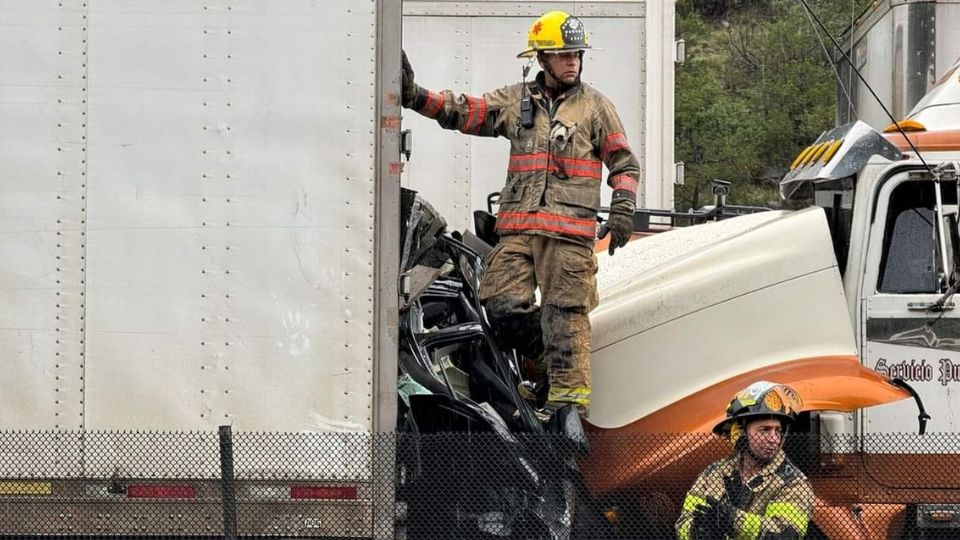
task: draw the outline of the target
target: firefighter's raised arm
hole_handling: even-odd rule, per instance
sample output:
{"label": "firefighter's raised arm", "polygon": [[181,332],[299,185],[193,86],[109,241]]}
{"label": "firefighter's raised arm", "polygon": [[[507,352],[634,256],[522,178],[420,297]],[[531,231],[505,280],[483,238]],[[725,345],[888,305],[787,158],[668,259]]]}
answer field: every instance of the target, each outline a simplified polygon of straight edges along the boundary
{"label": "firefighter's raised arm", "polygon": [[402,84],[402,105],[438,122],[443,128],[459,131],[466,134],[491,137],[502,136],[506,127],[503,111],[514,101],[519,103],[519,95],[511,99],[511,94],[520,91],[512,87],[508,87],[486,93],[479,97],[463,94],[456,94],[450,90],[435,92],[423,88],[416,84],[412,67],[405,52],[402,52],[403,77]]}

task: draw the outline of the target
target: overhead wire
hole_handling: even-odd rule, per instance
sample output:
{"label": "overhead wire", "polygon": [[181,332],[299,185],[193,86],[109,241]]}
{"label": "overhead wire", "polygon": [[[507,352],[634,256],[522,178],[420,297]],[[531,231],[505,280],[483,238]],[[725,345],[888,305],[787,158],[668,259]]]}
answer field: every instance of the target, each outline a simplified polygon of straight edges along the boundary
{"label": "overhead wire", "polygon": [[923,157],[919,150],[910,139],[886,106],[863,76],[850,57],[842,48],[839,43],[822,21],[809,5],[808,0],[798,0],[803,6],[807,13],[815,20],[817,25],[830,39],[834,46],[848,63],[852,70],[870,93],[914,153],[926,169],[937,178],[938,175]]}
{"label": "overhead wire", "polygon": [[[853,56],[853,35],[855,22],[856,0],[850,0],[850,21],[849,25],[850,35],[850,55]],[[853,101],[848,96],[847,109],[847,118],[849,118],[851,110],[859,118],[853,105]],[[847,83],[851,88],[853,84],[853,75],[852,71],[848,73],[848,79]]]}
{"label": "overhead wire", "polygon": [[[810,6],[807,0],[798,0],[802,5],[809,18],[813,18],[821,31],[829,37],[834,46],[848,63],[850,67],[883,110],[901,136],[933,179],[937,213],[937,222],[936,227],[939,240],[939,249],[941,256],[941,263],[945,273],[948,267],[947,261],[945,233],[943,225],[941,182],[943,170],[942,166],[935,169],[929,165],[919,150],[910,139],[884,103],[863,76],[850,57],[842,48],[837,40]],[[953,295],[957,285],[953,277],[960,275],[955,273],[948,277],[949,287],[945,294],[936,302],[930,305],[927,309],[937,309],[942,310],[944,305]],[[836,69],[833,69],[842,88],[843,84]],[[954,174],[960,173],[955,169]],[[851,23],[851,32],[853,27]]]}
{"label": "overhead wire", "polygon": [[804,9],[804,13],[811,25],[820,45],[826,59],[834,73],[839,85],[847,100],[848,110],[848,115],[851,108],[853,109],[853,113],[859,120],[859,116],[856,110],[853,106],[853,101],[847,87],[843,82],[842,78],[832,57],[827,49],[822,37],[808,11]]}

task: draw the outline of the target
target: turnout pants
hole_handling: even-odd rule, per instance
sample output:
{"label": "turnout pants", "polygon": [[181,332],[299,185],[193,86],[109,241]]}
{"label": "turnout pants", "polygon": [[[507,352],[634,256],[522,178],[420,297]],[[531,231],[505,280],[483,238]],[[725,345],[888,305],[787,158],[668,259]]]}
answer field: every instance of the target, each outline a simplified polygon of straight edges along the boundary
{"label": "turnout pants", "polygon": [[[588,314],[598,303],[596,279],[597,263],[595,255],[589,246],[542,235],[514,234],[504,236],[487,258],[487,268],[480,284],[479,294],[495,331],[506,346],[517,349],[519,353],[529,358],[537,358],[542,354],[550,385],[547,402],[557,405],[576,403],[581,414],[585,414],[589,407],[591,394],[590,353],[591,328]],[[537,307],[535,291],[539,287],[542,307]]]}

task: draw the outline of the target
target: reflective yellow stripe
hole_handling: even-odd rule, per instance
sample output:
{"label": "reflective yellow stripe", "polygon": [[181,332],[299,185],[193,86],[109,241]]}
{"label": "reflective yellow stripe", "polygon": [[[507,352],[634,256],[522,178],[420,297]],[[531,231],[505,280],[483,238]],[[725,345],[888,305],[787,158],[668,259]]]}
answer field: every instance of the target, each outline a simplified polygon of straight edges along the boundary
{"label": "reflective yellow stripe", "polygon": [[756,540],[759,536],[761,528],[761,516],[751,513],[743,512],[743,523],[740,530],[736,536],[736,540]]}
{"label": "reflective yellow stripe", "polygon": [[52,492],[52,484],[49,482],[0,482],[0,495],[50,495]]}
{"label": "reflective yellow stripe", "polygon": [[706,500],[691,494],[688,494],[685,499],[683,505],[683,510],[690,512],[694,511],[698,506],[707,505]]}
{"label": "reflective yellow stripe", "polygon": [[557,402],[572,403],[586,406],[590,404],[590,399],[591,393],[590,389],[581,387],[579,388],[563,388],[551,387],[548,394],[548,401],[553,402]]}
{"label": "reflective yellow stripe", "polygon": [[[705,499],[691,494],[687,494],[683,503],[683,512],[693,512],[698,506],[702,506],[707,504]],[[682,540],[690,540],[690,532],[692,525],[692,516],[681,526],[678,532],[679,538]]]}
{"label": "reflective yellow stripe", "polygon": [[781,502],[775,502],[767,505],[765,512],[765,517],[781,517],[785,519],[795,526],[802,537],[806,534],[808,526],[809,518],[800,507],[791,503]]}

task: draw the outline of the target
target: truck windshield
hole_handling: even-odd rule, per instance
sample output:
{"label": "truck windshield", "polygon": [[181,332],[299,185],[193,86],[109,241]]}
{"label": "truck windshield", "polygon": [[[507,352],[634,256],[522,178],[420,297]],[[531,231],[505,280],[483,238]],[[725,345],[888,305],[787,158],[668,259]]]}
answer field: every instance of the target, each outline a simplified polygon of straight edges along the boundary
{"label": "truck windshield", "polygon": [[852,176],[840,179],[817,182],[814,186],[814,204],[824,209],[826,214],[831,234],[832,241],[840,273],[844,275],[850,241],[854,199],[854,181]]}

